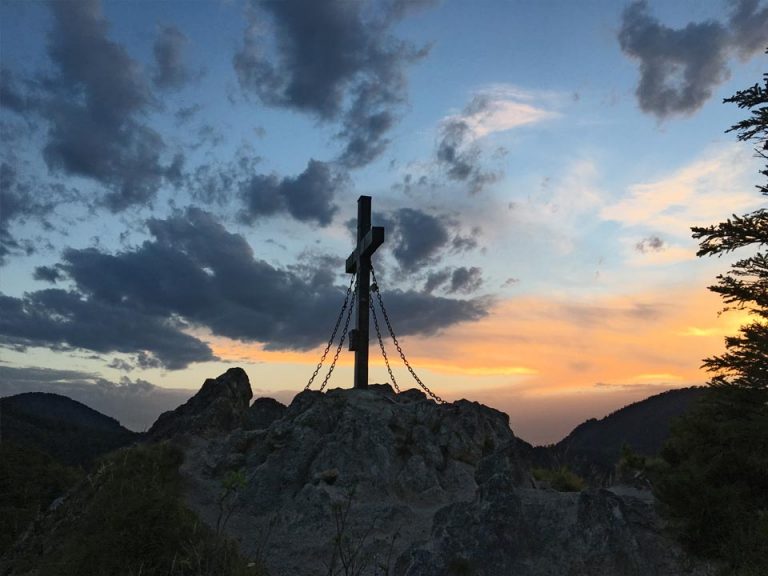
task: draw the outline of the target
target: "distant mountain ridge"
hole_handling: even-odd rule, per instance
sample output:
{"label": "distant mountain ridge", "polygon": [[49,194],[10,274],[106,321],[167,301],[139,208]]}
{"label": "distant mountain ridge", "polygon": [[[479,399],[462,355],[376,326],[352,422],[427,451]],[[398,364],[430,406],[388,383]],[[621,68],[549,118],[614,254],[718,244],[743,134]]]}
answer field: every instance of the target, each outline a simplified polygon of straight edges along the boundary
{"label": "distant mountain ridge", "polygon": [[669,435],[671,425],[674,420],[687,412],[692,406],[706,391],[706,387],[688,387],[664,392],[626,406],[600,419],[589,419],[578,426],[552,448],[552,452],[556,461],[566,464],[579,474],[592,480],[609,475],[620,457],[622,447],[625,443],[634,451],[641,455],[650,456],[658,454]]}
{"label": "distant mountain ridge", "polygon": [[136,441],[141,435],[125,428],[118,421],[68,397],[52,393],[30,392],[7,397],[0,398],[0,438],[5,441],[34,446],[65,464],[77,466],[89,466],[98,456]]}

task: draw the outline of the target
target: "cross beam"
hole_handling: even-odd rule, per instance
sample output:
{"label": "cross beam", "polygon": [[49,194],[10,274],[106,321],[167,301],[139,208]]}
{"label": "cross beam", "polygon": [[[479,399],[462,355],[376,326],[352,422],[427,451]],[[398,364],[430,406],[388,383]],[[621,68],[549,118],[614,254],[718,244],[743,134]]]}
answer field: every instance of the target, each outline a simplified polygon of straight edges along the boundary
{"label": "cross beam", "polygon": [[346,260],[346,273],[357,273],[357,298],[356,325],[349,335],[349,349],[355,351],[354,388],[368,388],[369,327],[370,280],[371,262],[371,256],[384,241],[384,227],[371,227],[371,196],[360,196],[358,200],[357,245],[355,249]]}

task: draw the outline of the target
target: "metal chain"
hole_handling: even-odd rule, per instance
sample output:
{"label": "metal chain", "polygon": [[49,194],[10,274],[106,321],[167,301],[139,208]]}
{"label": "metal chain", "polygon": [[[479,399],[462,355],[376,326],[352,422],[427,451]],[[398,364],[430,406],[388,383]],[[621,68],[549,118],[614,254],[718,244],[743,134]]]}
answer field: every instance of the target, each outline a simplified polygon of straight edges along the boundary
{"label": "metal chain", "polygon": [[319,391],[322,392],[327,384],[335,368],[339,355],[344,343],[347,334],[350,321],[355,304],[357,293],[357,280],[354,281],[354,289],[355,297],[352,298],[347,314],[343,330],[332,362],[320,388]]}
{"label": "metal chain", "polygon": [[[400,393],[401,391],[397,383],[389,362],[388,356],[386,352],[380,330],[376,312],[373,300],[370,300],[369,303],[379,344],[384,361],[393,385],[397,393]],[[375,293],[378,289],[378,285],[374,283],[371,288]]]}
{"label": "metal chain", "polygon": [[349,298],[356,280],[357,275],[353,274],[349,284],[341,310],[335,324],[332,334],[322,355],[321,358],[304,389],[304,390],[308,390],[321,369],[336,335],[345,311],[349,303]]}
{"label": "metal chain", "polygon": [[421,380],[415,372],[406,358],[393,330],[389,317],[384,306],[373,266],[371,264],[371,271],[373,282],[372,289],[376,295],[386,323],[387,327],[400,356],[402,361],[414,379],[425,392],[438,403],[446,403],[443,399],[428,388]]}

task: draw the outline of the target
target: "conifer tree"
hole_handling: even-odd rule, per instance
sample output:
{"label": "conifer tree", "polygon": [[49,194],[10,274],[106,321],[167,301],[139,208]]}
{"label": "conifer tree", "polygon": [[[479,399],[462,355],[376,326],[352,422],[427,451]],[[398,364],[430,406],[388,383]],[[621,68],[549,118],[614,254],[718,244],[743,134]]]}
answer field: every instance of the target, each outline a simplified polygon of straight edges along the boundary
{"label": "conifer tree", "polygon": [[[768,574],[768,252],[768,209],[762,208],[747,214],[736,215],[716,225],[692,228],[693,237],[700,241],[698,256],[721,255],[735,251],[746,252],[709,288],[723,297],[725,308],[749,311],[751,320],[739,329],[738,335],[725,338],[725,353],[704,359],[704,366],[712,375],[707,393],[697,408],[675,426],[662,454],[665,465],[659,473],[656,488],[657,494],[683,541],[695,553],[726,562],[728,573],[744,575]],[[728,129],[737,133],[739,140],[754,142],[756,154],[766,162],[760,171],[762,183],[756,187],[764,196],[768,196],[768,186],[763,178],[768,177],[768,74],[764,74],[763,81],[724,100],[750,112],[749,117]]]}

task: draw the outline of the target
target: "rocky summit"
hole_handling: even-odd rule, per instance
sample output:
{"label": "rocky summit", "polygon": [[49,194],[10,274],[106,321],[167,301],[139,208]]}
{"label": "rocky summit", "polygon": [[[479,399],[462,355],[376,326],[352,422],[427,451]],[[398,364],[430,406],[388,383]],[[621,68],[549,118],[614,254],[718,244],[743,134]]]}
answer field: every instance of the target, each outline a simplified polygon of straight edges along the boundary
{"label": "rocky summit", "polygon": [[215,379],[207,379],[198,393],[176,409],[161,414],[147,433],[148,439],[161,440],[184,434],[217,435],[242,426],[252,397],[252,392],[247,374],[240,368],[231,368]]}
{"label": "rocky summit", "polygon": [[468,400],[438,405],[416,389],[397,394],[387,385],[372,385],[367,390],[341,389],[301,392],[287,408],[270,399],[258,399],[249,407],[251,389],[244,371],[233,368],[215,380],[207,380],[198,395],[174,412],[163,414],[149,433],[154,439],[170,439],[183,448],[186,457],[181,468],[188,504],[207,523],[237,540],[244,554],[264,562],[273,576],[336,574],[438,576],[454,574],[542,576],[546,575],[595,576],[708,574],[687,558],[664,532],[650,492],[603,490],[563,493],[537,486],[530,473],[531,446],[514,436],[506,414]]}

